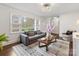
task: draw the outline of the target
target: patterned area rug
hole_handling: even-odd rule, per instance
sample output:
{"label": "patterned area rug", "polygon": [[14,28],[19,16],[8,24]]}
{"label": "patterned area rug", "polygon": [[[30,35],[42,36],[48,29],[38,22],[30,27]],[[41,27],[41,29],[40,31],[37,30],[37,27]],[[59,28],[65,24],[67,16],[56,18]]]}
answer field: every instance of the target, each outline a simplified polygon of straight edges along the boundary
{"label": "patterned area rug", "polygon": [[39,48],[38,46],[38,42],[35,43],[31,45],[27,46],[23,45],[24,44],[19,44],[13,47],[13,49],[18,56],[68,56],[69,54],[69,42],[61,40],[57,40],[57,42],[50,44],[48,48],[49,48],[49,51],[46,52],[46,48],[45,47]]}

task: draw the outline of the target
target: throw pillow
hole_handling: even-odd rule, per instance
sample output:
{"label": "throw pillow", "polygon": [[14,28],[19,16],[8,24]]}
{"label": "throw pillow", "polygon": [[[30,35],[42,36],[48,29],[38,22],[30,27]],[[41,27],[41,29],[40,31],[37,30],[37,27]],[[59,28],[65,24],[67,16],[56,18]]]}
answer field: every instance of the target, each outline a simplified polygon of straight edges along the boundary
{"label": "throw pillow", "polygon": [[30,36],[31,36],[35,35],[34,31],[31,31],[27,34]]}

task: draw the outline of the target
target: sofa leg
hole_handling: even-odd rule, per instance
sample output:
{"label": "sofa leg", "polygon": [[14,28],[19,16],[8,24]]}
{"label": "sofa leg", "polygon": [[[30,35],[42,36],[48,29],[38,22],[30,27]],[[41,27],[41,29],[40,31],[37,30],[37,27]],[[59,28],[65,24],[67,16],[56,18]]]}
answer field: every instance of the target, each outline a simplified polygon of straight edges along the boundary
{"label": "sofa leg", "polygon": [[46,51],[48,51],[48,45],[46,45]]}
{"label": "sofa leg", "polygon": [[39,45],[40,48],[40,42],[38,43]]}

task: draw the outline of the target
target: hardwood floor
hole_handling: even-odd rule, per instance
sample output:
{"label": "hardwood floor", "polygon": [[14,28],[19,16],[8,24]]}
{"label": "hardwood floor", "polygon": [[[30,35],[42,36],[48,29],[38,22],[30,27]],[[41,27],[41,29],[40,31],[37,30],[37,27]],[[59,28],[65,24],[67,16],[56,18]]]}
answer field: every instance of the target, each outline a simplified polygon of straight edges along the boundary
{"label": "hardwood floor", "polygon": [[0,56],[16,56],[16,54],[13,50],[12,47],[20,43],[13,43],[15,44],[11,44],[3,47],[5,48],[1,51],[0,52]]}
{"label": "hardwood floor", "polygon": [[[9,45],[4,47],[3,51],[0,51],[0,56],[16,56],[16,54],[13,50],[12,47],[20,43],[13,43],[15,44],[11,44]],[[74,42],[70,41],[69,48],[69,56],[73,56],[73,43]]]}

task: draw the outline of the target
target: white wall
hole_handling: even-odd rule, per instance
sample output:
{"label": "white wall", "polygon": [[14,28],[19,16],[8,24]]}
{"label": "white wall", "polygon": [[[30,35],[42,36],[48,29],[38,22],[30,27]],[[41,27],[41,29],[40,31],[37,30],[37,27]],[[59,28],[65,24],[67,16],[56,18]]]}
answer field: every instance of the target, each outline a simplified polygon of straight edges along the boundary
{"label": "white wall", "polygon": [[[77,30],[75,31],[79,32],[79,24],[76,23],[79,23],[79,12],[73,12],[71,13],[67,13],[60,15],[59,16],[58,20],[54,19],[53,19],[55,23],[55,25],[57,25],[53,31],[55,33],[59,33],[59,34],[61,37],[63,32],[64,33],[68,30]],[[40,26],[40,30],[46,32],[47,30],[47,25],[49,21],[48,18],[50,17],[41,17],[41,21],[40,24],[41,22]]]}
{"label": "white wall", "polygon": [[58,34],[59,34],[59,17],[53,17],[54,28],[52,32]]}
{"label": "white wall", "polygon": [[10,23],[11,17],[10,19],[11,16],[10,15],[12,14],[24,16],[34,18],[36,17],[37,19],[41,18],[37,16],[30,13],[26,12],[16,9],[6,6],[2,5],[0,5],[0,35],[1,33],[5,33],[9,36],[8,40],[10,40],[8,42],[4,42],[4,45],[7,45],[18,41],[19,39],[19,33],[11,33],[10,30]]}
{"label": "white wall", "polygon": [[40,22],[40,30],[43,32],[47,32],[48,30],[47,31],[47,26],[49,21],[47,17],[41,17]]}
{"label": "white wall", "polygon": [[48,32],[48,27],[47,27],[50,20],[49,19],[53,20],[52,21],[51,23],[55,26],[52,32],[52,33],[56,33],[59,34],[59,19],[55,17],[41,17],[40,24],[40,30],[44,32]]}
{"label": "white wall", "polygon": [[63,32],[64,33],[68,30],[75,30],[79,32],[79,24],[77,24],[77,20],[79,20],[79,12],[72,12],[74,13],[69,13],[60,15],[59,19],[60,21],[60,29],[59,33],[60,31],[60,35],[61,37]]}

